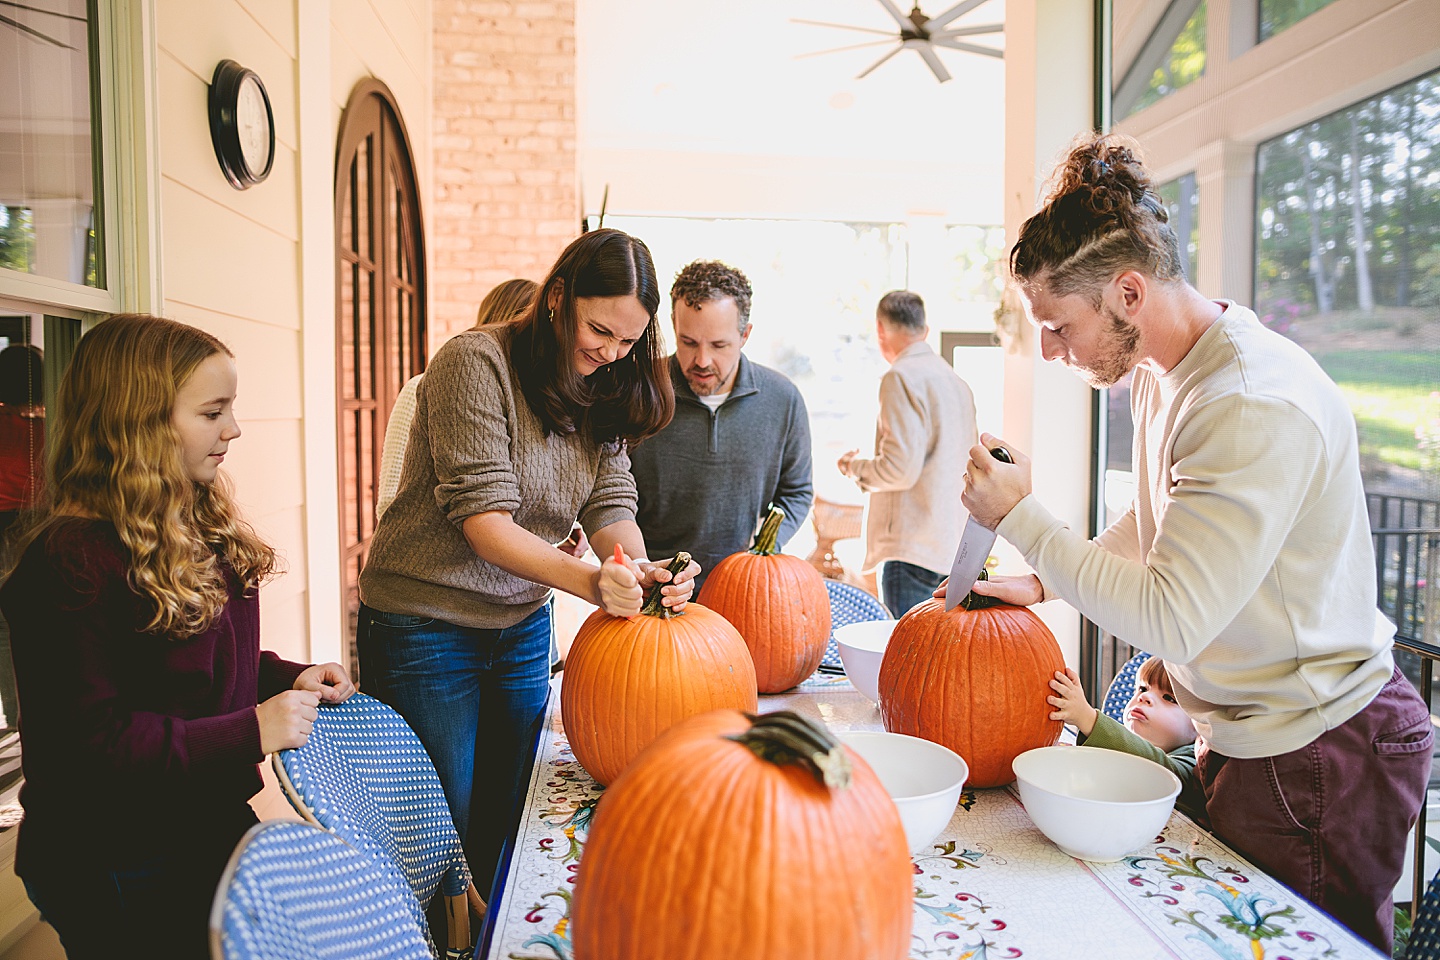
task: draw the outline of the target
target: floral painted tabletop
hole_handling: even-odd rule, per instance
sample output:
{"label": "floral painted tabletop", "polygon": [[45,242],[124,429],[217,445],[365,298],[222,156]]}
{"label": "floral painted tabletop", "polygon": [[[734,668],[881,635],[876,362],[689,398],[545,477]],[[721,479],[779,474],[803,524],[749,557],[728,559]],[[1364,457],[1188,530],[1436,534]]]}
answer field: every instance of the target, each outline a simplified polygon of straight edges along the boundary
{"label": "floral painted tabletop", "polygon": [[[1085,863],[1063,854],[1034,826],[1012,788],[966,790],[949,825],[926,854],[914,856],[914,919],[911,960],[995,960],[999,958],[1108,958],[1202,958],[1206,960],[1307,960],[1311,958],[1375,958],[1381,955],[1296,894],[1264,874],[1177,811],[1151,845],[1114,864]],[[570,895],[596,801],[602,792],[574,759],[560,724],[558,687],[553,693],[502,902],[496,904],[486,960],[572,960],[569,919]],[[761,697],[760,713],[788,708],[822,720],[835,731],[882,729],[878,709],[843,679],[818,674],[791,693]]]}

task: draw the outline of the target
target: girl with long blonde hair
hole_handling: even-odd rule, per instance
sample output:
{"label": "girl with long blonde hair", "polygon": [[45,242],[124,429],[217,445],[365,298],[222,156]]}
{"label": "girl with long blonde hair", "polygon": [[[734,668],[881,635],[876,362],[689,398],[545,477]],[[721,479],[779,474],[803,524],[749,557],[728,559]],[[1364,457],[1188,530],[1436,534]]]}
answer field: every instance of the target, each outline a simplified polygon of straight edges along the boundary
{"label": "girl with long blonde hair", "polygon": [[258,587],[276,571],[276,554],[241,518],[219,467],[240,430],[234,412],[237,378],[233,354],[214,336],[181,323],[144,315],[119,315],[102,323],[81,340],[56,396],[44,499],[17,540],[15,566],[0,589],[0,607],[9,623],[20,704],[25,819],[19,833],[16,868],[36,906],[57,931],[70,959],[131,954],[206,957],[209,902],[232,847],[256,819],[247,802],[262,787],[256,765],[268,753],[305,744],[320,701],[342,701],[355,690],[343,666],[293,664],[259,648]]}

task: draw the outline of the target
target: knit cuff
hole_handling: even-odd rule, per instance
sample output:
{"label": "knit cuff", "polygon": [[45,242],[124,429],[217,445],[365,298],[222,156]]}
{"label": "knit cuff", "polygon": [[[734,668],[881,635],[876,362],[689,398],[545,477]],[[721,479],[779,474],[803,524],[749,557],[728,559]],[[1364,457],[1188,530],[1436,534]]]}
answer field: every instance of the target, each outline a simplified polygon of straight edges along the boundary
{"label": "knit cuff", "polygon": [[190,767],[194,768],[218,761],[261,763],[264,758],[260,745],[260,735],[257,712],[253,706],[228,714],[183,721],[183,733]]}

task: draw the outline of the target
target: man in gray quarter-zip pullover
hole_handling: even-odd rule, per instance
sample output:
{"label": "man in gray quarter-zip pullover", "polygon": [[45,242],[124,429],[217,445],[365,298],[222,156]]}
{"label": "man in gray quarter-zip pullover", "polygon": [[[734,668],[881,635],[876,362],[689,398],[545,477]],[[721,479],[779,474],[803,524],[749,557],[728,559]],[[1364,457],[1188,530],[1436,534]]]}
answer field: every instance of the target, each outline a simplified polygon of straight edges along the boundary
{"label": "man in gray quarter-zip pullover", "polygon": [[783,374],[749,360],[740,352],[750,333],[751,284],[739,270],[714,261],[695,261],[679,271],[671,291],[676,353],[669,359],[677,406],[671,423],[658,434],[629,450],[638,496],[637,522],[653,555],[663,557],[684,550],[703,567],[696,586],[725,557],[748,548],[770,502],[786,512],[778,540],[782,546],[795,532],[812,503],[811,441],[807,410],[799,391]]}

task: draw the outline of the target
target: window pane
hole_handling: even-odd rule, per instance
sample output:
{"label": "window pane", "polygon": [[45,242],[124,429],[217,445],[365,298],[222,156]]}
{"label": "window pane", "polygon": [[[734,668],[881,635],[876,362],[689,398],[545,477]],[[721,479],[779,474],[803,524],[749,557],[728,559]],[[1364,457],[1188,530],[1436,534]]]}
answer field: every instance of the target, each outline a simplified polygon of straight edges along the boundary
{"label": "window pane", "polygon": [[91,108],[94,71],[91,54],[91,22],[86,0],[51,0],[44,4],[7,4],[0,26],[0,62],[9,65],[0,72],[0,212],[0,268],[91,286],[104,285],[96,212],[97,199],[95,145]]}
{"label": "window pane", "polygon": [[1113,90],[1112,111],[1117,121],[1145,108],[1201,77],[1205,72],[1207,13],[1206,0],[1145,0],[1125,22],[1132,33],[1149,30],[1142,41],[1125,35],[1125,24],[1117,29],[1114,38],[1116,77]]}
{"label": "window pane", "polygon": [[[1373,528],[1405,530],[1436,526],[1440,502],[1440,71],[1334,113],[1260,145],[1257,158],[1256,310],[1264,323],[1305,347],[1342,389],[1355,415]],[[1426,636],[1424,590],[1436,591],[1435,575],[1425,573],[1434,537],[1403,533],[1377,536],[1383,609],[1398,621],[1402,635],[1435,640],[1440,624],[1433,615]]]}
{"label": "window pane", "polygon": [[1259,0],[1259,41],[1262,42],[1333,2],[1333,0]]}
{"label": "window pane", "polygon": [[1199,195],[1195,175],[1190,173],[1158,186],[1158,191],[1167,208],[1170,224],[1179,239],[1185,276],[1192,285],[1196,281],[1199,243]]}

